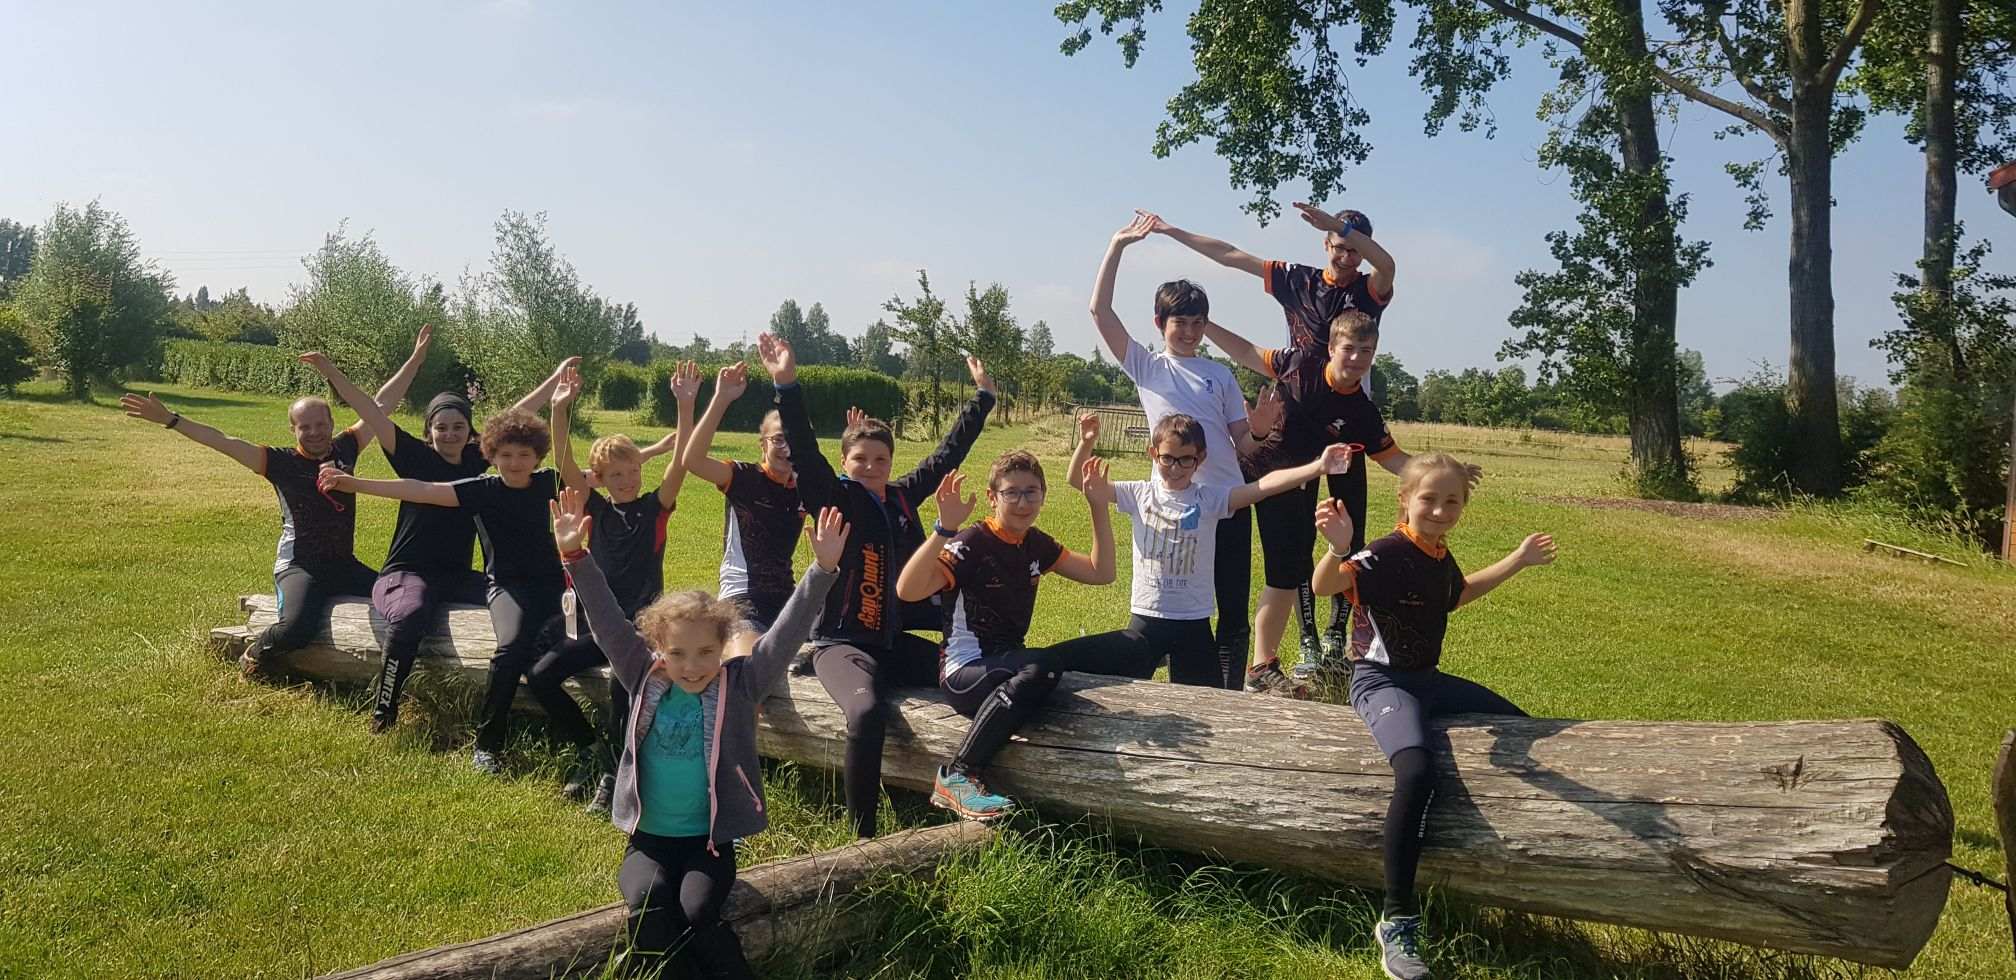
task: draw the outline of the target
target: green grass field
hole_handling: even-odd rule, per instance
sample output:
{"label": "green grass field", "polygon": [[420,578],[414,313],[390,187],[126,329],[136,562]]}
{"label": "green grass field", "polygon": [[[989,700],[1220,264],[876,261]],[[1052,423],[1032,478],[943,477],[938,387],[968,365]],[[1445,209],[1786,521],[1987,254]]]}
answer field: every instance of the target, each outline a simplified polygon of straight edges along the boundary
{"label": "green grass field", "polygon": [[[100,405],[64,403],[46,386],[0,401],[0,706],[0,977],[297,977],[346,968],[421,946],[468,939],[614,900],[620,833],[558,798],[558,754],[528,727],[501,782],[468,770],[463,701],[430,691],[391,737],[368,737],[355,693],[247,684],[203,650],[207,628],[238,620],[236,596],[268,589],[278,518],[269,487],[222,456]],[[2016,573],[1975,558],[1962,569],[1865,554],[1865,535],[1958,556],[1960,547],[1850,507],[1659,512],[1589,503],[1617,493],[1621,440],[1399,425],[1403,447],[1451,449],[1484,464],[1489,473],[1451,547],[1472,568],[1494,559],[1530,530],[1550,530],[1561,544],[1557,565],[1530,571],[1452,620],[1447,667],[1487,683],[1539,716],[1741,720],[1879,716],[1900,721],[1934,759],[1957,811],[1956,862],[2000,874],[1988,789],[1992,752],[2016,718]],[[878,895],[898,924],[887,940],[793,975],[1046,977],[1378,977],[1368,946],[1376,896],[1284,876],[1118,845],[1092,828],[1050,826],[1024,815],[997,844],[926,885],[895,886]],[[1438,976],[1492,978],[1880,976],[1887,970],[1433,902],[1430,914]],[[2016,975],[1998,895],[1956,882],[1942,926],[1908,977],[1959,979]],[[834,778],[781,766],[770,782],[773,828],[748,844],[749,863],[845,842]],[[685,487],[668,552],[667,584],[711,588],[719,555],[721,495],[697,480]],[[1055,580],[1045,586],[1033,643],[1117,627],[1124,618],[1124,583],[1100,590]],[[161,387],[170,407],[248,439],[287,442],[281,399]],[[1060,486],[1068,425],[1060,417],[986,432],[973,460],[1025,445],[1043,454]],[[1090,534],[1083,499],[1061,489],[1041,523],[1074,548]],[[359,556],[382,559],[394,506],[367,500],[360,511]],[[1373,472],[1373,531],[1393,520],[1392,478]],[[940,819],[907,794],[884,818],[890,828]],[[717,450],[750,459],[754,436],[725,434]],[[599,412],[599,430],[663,434]],[[1120,460],[1117,475],[1141,477],[1144,460]],[[374,447],[363,472],[390,473]],[[899,463],[927,447],[906,442]]]}

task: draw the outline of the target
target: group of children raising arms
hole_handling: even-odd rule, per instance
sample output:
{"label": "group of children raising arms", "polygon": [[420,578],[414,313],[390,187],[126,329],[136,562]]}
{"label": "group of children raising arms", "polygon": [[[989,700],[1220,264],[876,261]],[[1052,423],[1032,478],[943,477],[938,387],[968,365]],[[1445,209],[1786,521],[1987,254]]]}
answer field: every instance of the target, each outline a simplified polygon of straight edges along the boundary
{"label": "group of children raising arms", "polygon": [[[339,435],[321,399],[302,399],[289,410],[296,446],[259,448],[182,419],[150,397],[127,396],[127,410],[229,454],[273,482],[284,519],[276,576],[282,616],[247,652],[246,667],[310,639],[331,596],[370,593],[385,658],[370,725],[389,728],[419,643],[441,602],[485,600],[498,638],[473,762],[494,772],[520,676],[583,758],[569,789],[585,793],[595,735],[561,681],[607,661],[615,680],[604,741],[615,763],[594,793],[631,840],[619,875],[639,955],[677,950],[708,976],[747,976],[739,945],[717,914],[734,876],[734,843],[766,822],[754,742],[755,708],[797,650],[845,716],[844,793],[855,834],[874,835],[891,688],[935,684],[972,724],[958,751],[939,768],[931,800],[968,818],[993,819],[1014,807],[982,782],[989,763],[1042,706],[1066,670],[1146,679],[1166,659],[1172,683],[1284,693],[1348,679],[1349,700],[1393,765],[1395,784],[1386,819],[1386,905],[1376,932],[1389,976],[1425,978],[1412,885],[1434,781],[1428,721],[1455,712],[1522,713],[1503,697],[1437,669],[1447,615],[1525,567],[1553,560],[1552,539],[1534,534],[1498,563],[1466,579],[1445,544],[1481,472],[1444,455],[1402,452],[1365,389],[1395,271],[1363,215],[1296,206],[1325,235],[1325,268],[1266,261],[1143,212],[1111,238],[1090,305],[1101,340],[1135,383],[1150,424],[1148,480],[1114,481],[1093,454],[1098,418],[1081,415],[1066,479],[1091,509],[1092,541],[1079,553],[1036,526],[1050,489],[1041,460],[1019,449],[992,461],[984,490],[991,516],[968,525],[978,502],[959,469],[998,397],[981,362],[967,359],[977,390],[936,449],[900,478],[891,475],[895,436],[886,423],[850,412],[835,471],[813,434],[790,345],[764,334],[757,350],[777,392],[754,462],[714,460],[710,445],[727,408],[748,386],[743,364],[721,369],[706,413],[693,419],[700,375],[686,363],[671,378],[680,417],[675,435],[643,449],[620,435],[595,441],[584,472],[571,455],[566,419],[582,385],[572,362],[474,433],[469,402],[450,393],[430,401],[422,440],[388,418],[427,352],[424,329],[411,359],[374,398],[319,354],[304,355],[361,418]],[[1284,308],[1289,340],[1264,349],[1211,321],[1205,291],[1186,281],[1163,283],[1153,298],[1159,350],[1135,343],[1111,305],[1124,248],[1156,232],[1259,279]],[[1132,519],[1131,616],[1125,628],[1035,648],[1027,644],[1040,578],[1050,572],[1095,587],[1117,579],[1111,506]],[[666,592],[662,572],[668,520],[689,471],[726,496],[718,592]],[[351,554],[356,492],[402,501],[384,572],[374,573]],[[1400,524],[1366,546],[1364,455],[1398,475]],[[1199,353],[1205,340],[1274,383],[1249,405],[1229,368]],[[1292,680],[1274,658],[1292,606],[1299,611],[1304,655]],[[355,477],[357,455],[377,437],[400,480]],[[1266,582],[1248,628],[1252,528],[1258,521]],[[1327,645],[1315,625],[1315,596],[1338,597]],[[792,556],[807,514],[814,564],[795,576]],[[658,487],[644,492],[643,464],[670,454]],[[918,504],[933,494],[937,521],[925,525]],[[484,575],[467,570],[480,538]],[[551,427],[534,413],[550,400]]]}

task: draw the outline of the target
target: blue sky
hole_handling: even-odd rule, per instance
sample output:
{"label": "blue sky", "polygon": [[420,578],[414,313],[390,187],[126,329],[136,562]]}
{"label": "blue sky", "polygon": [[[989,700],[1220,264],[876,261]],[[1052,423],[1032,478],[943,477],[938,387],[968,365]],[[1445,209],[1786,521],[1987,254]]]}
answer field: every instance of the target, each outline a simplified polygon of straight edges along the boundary
{"label": "blue sky", "polygon": [[[637,304],[648,327],[665,339],[753,337],[783,298],[823,302],[840,331],[855,336],[925,267],[941,294],[961,294],[968,280],[1004,283],[1023,325],[1047,319],[1063,348],[1087,352],[1095,340],[1083,306],[1107,238],[1138,206],[1269,257],[1319,262],[1321,238],[1291,218],[1260,228],[1207,146],[1156,161],[1148,150],[1165,101],[1190,76],[1182,7],[1151,22],[1146,56],[1129,72],[1109,41],[1066,59],[1049,3],[555,4],[530,1],[204,5],[0,0],[14,95],[0,167],[0,216],[38,223],[59,202],[98,199],[121,214],[184,291],[244,287],[277,305],[307,254],[341,221],[372,234],[401,267],[450,282],[488,258],[492,222],[504,208],[548,212],[552,238],[600,294]],[[1500,135],[1422,135],[1420,88],[1404,74],[1407,26],[1387,58],[1351,75],[1353,88],[1373,110],[1373,155],[1330,203],[1367,211],[1401,266],[1382,345],[1415,371],[1491,364],[1519,295],[1513,275],[1548,262],[1542,235],[1574,220],[1565,178],[1535,168],[1535,96],[1549,81],[1536,52],[1522,56],[1514,80],[1493,98]],[[1679,189],[1693,195],[1689,237],[1711,239],[1713,264],[1682,297],[1680,336],[1720,379],[1786,360],[1786,221],[1746,233],[1741,199],[1720,164],[1761,155],[1761,141],[1713,141],[1725,117],[1689,104],[1668,127]],[[1841,372],[1881,382],[1884,362],[1867,341],[1893,324],[1892,274],[1911,268],[1919,250],[1921,158],[1886,120],[1837,161],[1834,260]],[[1158,237],[1131,250],[1117,292],[1121,314],[1145,338],[1153,285],[1182,275],[1210,289],[1216,318],[1264,343],[1283,335],[1279,311],[1251,277],[1221,269]],[[1959,205],[1971,232],[1997,243],[1996,269],[2016,271],[2016,226],[1970,178]]]}

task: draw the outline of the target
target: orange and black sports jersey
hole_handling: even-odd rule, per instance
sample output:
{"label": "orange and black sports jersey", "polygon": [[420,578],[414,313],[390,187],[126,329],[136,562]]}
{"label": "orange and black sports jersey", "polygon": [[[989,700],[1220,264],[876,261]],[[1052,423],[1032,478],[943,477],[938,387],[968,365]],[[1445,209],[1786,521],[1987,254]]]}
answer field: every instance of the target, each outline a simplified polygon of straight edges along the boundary
{"label": "orange and black sports jersey", "polygon": [[1465,586],[1464,574],[1445,547],[1430,547],[1417,540],[1404,524],[1344,561],[1343,568],[1353,579],[1346,593],[1353,603],[1348,658],[1378,663],[1399,670],[1428,670],[1438,666],[1449,613],[1455,609]]}
{"label": "orange and black sports jersey", "polygon": [[1283,308],[1289,331],[1289,346],[1327,347],[1330,323],[1339,314],[1348,310],[1358,310],[1370,315],[1376,324],[1392,299],[1390,295],[1381,300],[1373,295],[1369,276],[1361,274],[1346,282],[1335,281],[1328,269],[1268,260],[1263,278],[1265,289]]}
{"label": "orange and black sports jersey", "polygon": [[1378,460],[1399,451],[1380,410],[1359,383],[1341,387],[1330,374],[1324,348],[1294,347],[1260,351],[1270,377],[1278,381],[1285,408],[1280,426],[1246,457],[1251,472],[1257,475],[1308,463],[1334,443],[1350,443],[1362,446],[1366,455]]}
{"label": "orange and black sports jersey", "polygon": [[721,488],[728,504],[724,521],[723,556],[720,568],[720,594],[724,597],[758,596],[779,598],[789,596],[795,587],[793,558],[804,515],[795,478],[777,479],[757,463],[738,461],[729,464],[730,476]]}
{"label": "orange and black sports jersey", "polygon": [[1035,527],[1018,536],[989,519],[963,530],[945,545],[939,556],[947,590],[953,593],[952,611],[946,633],[944,671],[949,672],[975,660],[1023,647],[1032,616],[1040,579],[1066,552],[1050,535]]}

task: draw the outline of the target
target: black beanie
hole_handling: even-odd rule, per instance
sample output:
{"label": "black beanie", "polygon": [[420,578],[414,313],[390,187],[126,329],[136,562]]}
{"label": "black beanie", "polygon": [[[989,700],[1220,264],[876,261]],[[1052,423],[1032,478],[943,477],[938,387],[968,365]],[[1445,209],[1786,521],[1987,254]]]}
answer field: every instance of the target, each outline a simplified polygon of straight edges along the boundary
{"label": "black beanie", "polygon": [[443,411],[457,411],[473,426],[473,411],[467,399],[451,392],[444,392],[431,399],[426,408],[424,417],[426,425],[430,428],[435,415]]}

